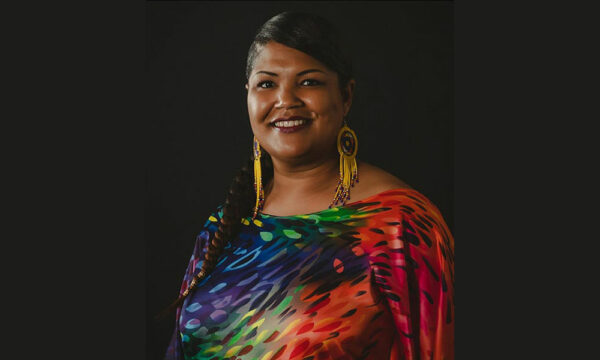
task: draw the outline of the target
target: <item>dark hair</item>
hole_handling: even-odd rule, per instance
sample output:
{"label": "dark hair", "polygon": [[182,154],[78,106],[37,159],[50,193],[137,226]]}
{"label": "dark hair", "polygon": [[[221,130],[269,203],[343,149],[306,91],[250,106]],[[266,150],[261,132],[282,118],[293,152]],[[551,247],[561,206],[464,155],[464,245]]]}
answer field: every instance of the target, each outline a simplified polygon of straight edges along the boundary
{"label": "dark hair", "polygon": [[341,50],[340,41],[340,36],[331,23],[318,15],[301,12],[291,12],[287,11],[276,15],[263,24],[256,34],[248,52],[246,67],[246,79],[248,80],[254,66],[254,62],[262,47],[271,41],[276,42],[303,52],[318,60],[337,73],[340,87],[342,90],[352,77],[352,63]]}
{"label": "dark hair", "polygon": [[[340,50],[338,34],[330,23],[322,17],[312,14],[300,12],[283,12],[271,18],[259,28],[249,49],[246,65],[246,74],[247,80],[253,68],[254,62],[262,47],[270,41],[274,41],[303,52],[320,61],[337,73],[341,92],[345,96],[343,90],[345,86],[352,77],[352,68],[351,63]],[[202,268],[190,284],[185,292],[158,317],[164,316],[176,307],[180,305],[188,294],[195,289],[196,285],[213,270],[221,253],[227,242],[238,234],[241,224],[241,219],[251,215],[256,199],[256,194],[254,188],[253,156],[252,154],[234,179],[227,194],[222,210],[223,214],[217,230],[209,242]],[[262,183],[266,186],[271,180],[273,176],[273,165],[270,155],[261,147],[261,159]]]}

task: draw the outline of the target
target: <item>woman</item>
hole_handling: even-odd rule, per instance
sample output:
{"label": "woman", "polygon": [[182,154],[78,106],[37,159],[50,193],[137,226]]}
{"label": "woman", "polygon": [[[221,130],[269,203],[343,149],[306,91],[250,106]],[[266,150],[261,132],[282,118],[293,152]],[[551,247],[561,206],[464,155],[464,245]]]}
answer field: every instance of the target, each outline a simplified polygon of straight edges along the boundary
{"label": "woman", "polygon": [[453,239],[438,209],[421,194],[384,170],[357,160],[357,138],[347,123],[355,85],[350,65],[339,49],[336,33],[329,23],[320,17],[304,13],[286,12],[269,19],[259,30],[249,50],[246,70],[248,111],[254,137],[253,156],[235,179],[224,203],[210,215],[198,237],[178,298],[175,332],[167,353],[169,359],[453,359],[453,250]]}

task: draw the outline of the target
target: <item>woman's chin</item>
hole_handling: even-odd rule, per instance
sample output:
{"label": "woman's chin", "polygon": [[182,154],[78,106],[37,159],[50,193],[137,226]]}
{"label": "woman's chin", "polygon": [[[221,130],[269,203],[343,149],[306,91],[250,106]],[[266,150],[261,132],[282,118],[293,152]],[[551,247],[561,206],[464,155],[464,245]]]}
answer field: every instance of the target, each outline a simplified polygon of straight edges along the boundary
{"label": "woman's chin", "polygon": [[291,161],[305,159],[310,156],[310,149],[304,144],[299,144],[299,146],[289,146],[289,145],[284,148],[272,149],[270,153],[271,157],[284,161]]}

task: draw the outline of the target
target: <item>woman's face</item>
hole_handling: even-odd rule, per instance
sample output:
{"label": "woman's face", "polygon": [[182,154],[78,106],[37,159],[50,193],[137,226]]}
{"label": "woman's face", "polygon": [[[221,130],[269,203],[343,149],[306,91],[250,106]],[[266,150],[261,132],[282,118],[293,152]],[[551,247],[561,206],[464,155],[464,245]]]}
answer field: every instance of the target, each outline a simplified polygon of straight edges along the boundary
{"label": "woman's face", "polygon": [[[348,96],[343,100],[338,81],[338,75],[319,61],[300,51],[275,42],[268,42],[261,50],[256,59],[246,87],[248,91],[247,100],[249,115],[252,131],[264,149],[274,158],[282,160],[312,160],[336,154],[336,139],[344,117],[350,108],[354,83],[353,79],[346,87]],[[286,125],[281,121],[291,117],[297,117],[305,123],[293,128],[283,128],[276,125]]]}

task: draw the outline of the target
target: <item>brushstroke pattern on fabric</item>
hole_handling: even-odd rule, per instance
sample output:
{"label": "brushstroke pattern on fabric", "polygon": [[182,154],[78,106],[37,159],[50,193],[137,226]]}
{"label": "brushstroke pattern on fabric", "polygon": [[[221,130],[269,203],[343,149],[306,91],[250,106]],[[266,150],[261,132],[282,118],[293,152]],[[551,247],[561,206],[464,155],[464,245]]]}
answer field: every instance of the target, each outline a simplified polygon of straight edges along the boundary
{"label": "brushstroke pattern on fabric", "polygon": [[[454,240],[438,209],[418,191],[410,189],[393,189],[338,207],[309,214],[286,216],[259,215],[254,221],[249,217],[242,219],[242,228],[238,236],[226,246],[214,271],[200,283],[196,290],[177,311],[175,332],[165,359],[230,359],[243,360],[305,359],[454,359]],[[222,205],[208,219],[199,235],[181,287],[181,293],[201,267],[209,239],[216,230],[222,214]]]}

